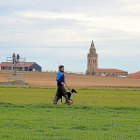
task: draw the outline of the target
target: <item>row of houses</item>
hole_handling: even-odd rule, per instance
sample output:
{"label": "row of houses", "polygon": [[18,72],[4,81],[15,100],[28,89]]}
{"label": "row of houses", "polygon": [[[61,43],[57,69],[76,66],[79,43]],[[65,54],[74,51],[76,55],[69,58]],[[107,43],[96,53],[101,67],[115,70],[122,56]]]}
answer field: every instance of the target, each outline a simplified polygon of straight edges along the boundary
{"label": "row of houses", "polygon": [[[121,70],[117,69],[97,69],[93,74],[93,75],[102,76],[113,76],[124,77],[128,76],[131,77],[140,78],[140,71],[128,75],[128,72],[126,71]],[[42,71],[42,67],[35,62],[25,62],[24,64],[20,63],[18,63],[17,62],[16,67],[18,67],[18,69],[22,71],[22,70],[27,71],[33,71],[40,72]],[[4,62],[3,61],[0,65],[0,70],[14,70],[15,66],[15,64]],[[81,74],[83,73],[78,73]]]}
{"label": "row of houses", "polygon": [[97,69],[94,73],[93,75],[102,76],[119,76],[117,77],[122,76],[123,77],[124,75],[124,77],[128,76],[128,72],[126,71],[121,70],[117,69]]}

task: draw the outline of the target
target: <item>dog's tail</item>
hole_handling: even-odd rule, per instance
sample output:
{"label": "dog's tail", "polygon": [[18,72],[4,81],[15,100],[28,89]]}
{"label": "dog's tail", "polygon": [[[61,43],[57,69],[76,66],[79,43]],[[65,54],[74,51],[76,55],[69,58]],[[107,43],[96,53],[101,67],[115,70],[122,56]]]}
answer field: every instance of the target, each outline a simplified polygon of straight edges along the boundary
{"label": "dog's tail", "polygon": [[51,95],[51,100],[55,100],[54,99]]}

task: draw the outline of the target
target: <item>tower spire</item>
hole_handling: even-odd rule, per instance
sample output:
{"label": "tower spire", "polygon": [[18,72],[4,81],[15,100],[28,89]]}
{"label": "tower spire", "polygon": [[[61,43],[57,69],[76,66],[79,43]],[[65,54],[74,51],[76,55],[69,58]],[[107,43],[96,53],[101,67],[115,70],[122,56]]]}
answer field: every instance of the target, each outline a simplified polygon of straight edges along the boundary
{"label": "tower spire", "polygon": [[95,75],[94,74],[98,68],[98,53],[97,55],[96,51],[93,40],[92,39],[91,46],[89,52],[87,56],[87,69],[86,73],[89,74]]}
{"label": "tower spire", "polygon": [[92,39],[91,47],[94,46],[94,43]]}

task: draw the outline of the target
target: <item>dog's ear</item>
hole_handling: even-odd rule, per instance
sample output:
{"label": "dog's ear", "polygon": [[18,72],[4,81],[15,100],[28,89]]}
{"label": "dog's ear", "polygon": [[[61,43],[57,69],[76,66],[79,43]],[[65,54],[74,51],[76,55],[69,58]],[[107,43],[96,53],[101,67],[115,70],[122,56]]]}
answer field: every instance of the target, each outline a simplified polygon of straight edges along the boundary
{"label": "dog's ear", "polygon": [[72,94],[75,90],[73,89],[71,90]]}
{"label": "dog's ear", "polygon": [[73,89],[72,90],[73,93],[77,93],[77,91]]}

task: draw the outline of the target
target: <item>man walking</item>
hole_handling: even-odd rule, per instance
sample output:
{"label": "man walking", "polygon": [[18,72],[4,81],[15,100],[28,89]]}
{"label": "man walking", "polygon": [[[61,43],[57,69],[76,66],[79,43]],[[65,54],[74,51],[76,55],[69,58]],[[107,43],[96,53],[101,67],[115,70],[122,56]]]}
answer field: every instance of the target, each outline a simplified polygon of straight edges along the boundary
{"label": "man walking", "polygon": [[57,87],[57,91],[54,98],[53,103],[53,104],[57,104],[57,103],[59,99],[59,95],[63,95],[66,100],[66,104],[68,105],[71,105],[73,103],[69,101],[67,92],[65,88],[64,89],[65,81],[64,71],[64,67],[65,66],[61,65],[59,67],[59,72],[58,72],[56,77],[57,85],[58,89]]}

